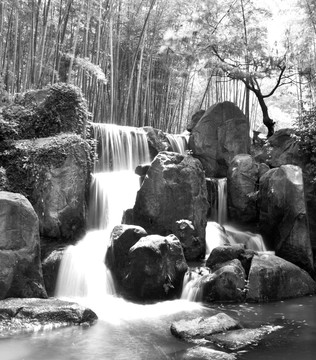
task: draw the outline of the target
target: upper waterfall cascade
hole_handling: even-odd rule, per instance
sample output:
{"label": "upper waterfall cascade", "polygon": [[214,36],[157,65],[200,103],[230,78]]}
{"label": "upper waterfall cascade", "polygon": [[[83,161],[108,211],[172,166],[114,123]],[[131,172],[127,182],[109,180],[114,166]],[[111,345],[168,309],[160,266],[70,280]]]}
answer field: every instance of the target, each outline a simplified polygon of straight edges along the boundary
{"label": "upper waterfall cascade", "polygon": [[102,299],[115,293],[114,283],[110,272],[105,266],[104,261],[110,238],[110,233],[114,226],[121,223],[123,211],[133,206],[139,185],[139,177],[133,172],[137,165],[149,163],[150,159],[148,144],[146,134],[143,129],[119,126],[110,124],[93,124],[94,135],[97,142],[97,152],[98,158],[94,166],[91,182],[90,198],[88,220],[88,234],[74,246],[69,246],[65,251],[60,267],[55,296],[63,298],[75,298],[78,302],[86,303],[93,309],[104,306]]}

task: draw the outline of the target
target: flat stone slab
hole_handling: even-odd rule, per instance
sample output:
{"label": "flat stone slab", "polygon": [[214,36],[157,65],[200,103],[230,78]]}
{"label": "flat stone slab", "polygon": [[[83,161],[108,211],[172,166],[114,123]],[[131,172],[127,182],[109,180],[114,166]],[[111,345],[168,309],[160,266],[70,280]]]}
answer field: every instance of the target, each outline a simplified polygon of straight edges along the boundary
{"label": "flat stone slab", "polygon": [[0,301],[0,338],[10,336],[22,332],[29,332],[55,328],[58,327],[74,325],[91,325],[97,320],[97,316],[92,310],[73,302],[64,301],[54,298],[45,299],[31,298],[11,298]]}
{"label": "flat stone slab", "polygon": [[272,333],[283,328],[282,326],[263,325],[259,328],[251,329],[242,329],[234,330],[219,334],[215,334],[206,338],[211,342],[216,345],[227,350],[236,351],[243,349],[248,346],[258,344],[263,338]]}
{"label": "flat stone slab", "polygon": [[198,346],[188,349],[186,352],[181,358],[184,360],[198,360],[196,359],[203,360],[235,360],[236,358],[235,354],[230,354],[220,351],[212,349],[207,347],[202,346]]}
{"label": "flat stone slab", "polygon": [[208,318],[199,317],[192,320],[182,320],[172,323],[170,330],[173,335],[179,338],[184,340],[191,341],[195,339],[202,339],[213,334],[233,329],[237,329],[241,327],[239,322],[224,313],[219,313],[215,315]]}

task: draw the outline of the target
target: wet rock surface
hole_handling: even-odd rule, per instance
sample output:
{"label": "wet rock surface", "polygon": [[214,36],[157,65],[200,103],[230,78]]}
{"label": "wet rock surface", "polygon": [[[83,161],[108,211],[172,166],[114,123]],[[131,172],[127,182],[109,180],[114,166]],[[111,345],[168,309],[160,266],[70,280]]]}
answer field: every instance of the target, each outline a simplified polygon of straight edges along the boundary
{"label": "wet rock surface", "polygon": [[32,298],[26,299],[13,298],[0,301],[0,338],[14,335],[15,334],[23,332],[31,332],[40,330],[72,325],[92,325],[97,319],[97,315],[91,310],[75,303],[60,300],[55,298],[43,299]]}
{"label": "wet rock surface", "polygon": [[170,330],[173,335],[183,340],[194,342],[195,339],[202,339],[213,334],[233,329],[237,329],[241,327],[238,321],[224,313],[219,313],[215,315],[208,318],[199,317],[192,320],[182,320],[172,323]]}
{"label": "wet rock surface", "polygon": [[8,297],[35,297],[46,298],[47,296],[44,284],[40,259],[39,220],[30,202],[22,195],[3,191],[2,191],[0,193],[0,299],[4,299]]}

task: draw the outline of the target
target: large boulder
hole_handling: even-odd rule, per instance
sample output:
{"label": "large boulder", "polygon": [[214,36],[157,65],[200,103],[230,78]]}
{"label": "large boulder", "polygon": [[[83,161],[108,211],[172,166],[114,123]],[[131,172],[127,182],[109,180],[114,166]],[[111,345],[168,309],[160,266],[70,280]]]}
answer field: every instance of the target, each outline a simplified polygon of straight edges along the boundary
{"label": "large boulder", "polygon": [[1,191],[0,194],[0,299],[11,297],[36,297],[43,298],[47,297],[42,274],[42,269],[40,259],[40,250],[39,227],[38,217],[30,203],[23,195]]}
{"label": "large boulder", "polygon": [[132,295],[139,299],[165,299],[170,298],[178,294],[187,267],[180,241],[174,235],[170,235],[165,237],[158,235],[149,235],[140,239],[135,245],[130,248],[129,255],[129,268],[125,277],[122,281],[123,287]]}
{"label": "large boulder", "polygon": [[259,165],[254,160],[251,155],[245,154],[239,154],[234,157],[229,166],[227,177],[228,185],[228,204],[229,214],[231,219],[243,222],[249,222],[256,221],[258,217],[256,197],[256,193],[258,188],[259,174]]}
{"label": "large boulder", "polygon": [[62,239],[68,241],[74,241],[81,237],[84,231],[86,210],[86,201],[90,179],[90,148],[87,142],[77,135],[64,134],[52,137],[29,140],[21,140],[13,143],[3,160],[10,189],[14,192],[22,193],[30,200],[39,218],[41,235],[53,239]]}
{"label": "large boulder", "polygon": [[300,167],[293,165],[283,165],[279,168],[271,169],[260,178],[259,194],[260,200],[260,224],[262,233],[266,235],[267,240],[272,241],[276,255],[281,257],[301,267],[311,274],[314,275],[313,257],[309,233],[308,218],[307,219],[302,172]]}
{"label": "large boulder", "polygon": [[106,256],[106,261],[107,265],[111,270],[120,284],[128,273],[129,263],[129,254],[130,248],[136,244],[141,238],[147,236],[147,232],[139,226],[131,225],[124,225],[116,225],[111,233],[110,240],[110,245],[107,251]]}
{"label": "large boulder", "polygon": [[[195,230],[191,235],[196,239],[190,243],[193,247],[200,249],[195,253],[197,258],[204,257],[205,251],[205,230],[207,219],[208,204],[205,177],[200,161],[189,155],[185,156],[178,153],[168,152],[160,152],[153,161],[149,169],[141,187],[137,194],[135,205],[133,209],[133,216],[132,223],[142,227],[149,233],[163,235],[174,234],[181,239],[182,237],[178,222],[182,220],[188,220]],[[186,247],[188,254],[191,250]]]}
{"label": "large boulder", "polygon": [[215,104],[208,109],[192,130],[189,142],[189,147],[193,152],[194,156],[200,159],[206,172],[206,175],[210,177],[226,177],[229,164],[235,155],[240,154],[245,154],[249,153],[250,144],[249,131],[249,126],[246,118],[242,111],[237,106],[231,102],[226,101],[224,102]]}
{"label": "large boulder", "polygon": [[315,294],[316,288],[316,282],[310,277],[308,273],[297,266],[275,255],[267,253],[268,254],[255,255],[253,258],[248,279],[249,283],[246,301],[261,302],[279,300],[307,295],[310,294]]}

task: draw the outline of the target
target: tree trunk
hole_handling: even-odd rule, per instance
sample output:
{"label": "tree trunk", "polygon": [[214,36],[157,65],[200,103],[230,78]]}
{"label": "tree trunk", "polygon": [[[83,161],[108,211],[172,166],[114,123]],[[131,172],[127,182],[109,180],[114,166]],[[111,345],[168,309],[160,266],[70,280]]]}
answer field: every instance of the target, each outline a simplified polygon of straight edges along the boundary
{"label": "tree trunk", "polygon": [[269,137],[273,135],[274,133],[274,127],[275,123],[270,117],[268,112],[268,108],[264,100],[264,98],[260,91],[255,91],[255,95],[256,95],[259,102],[259,104],[261,108],[263,116],[263,124],[267,127],[268,131],[267,137]]}

